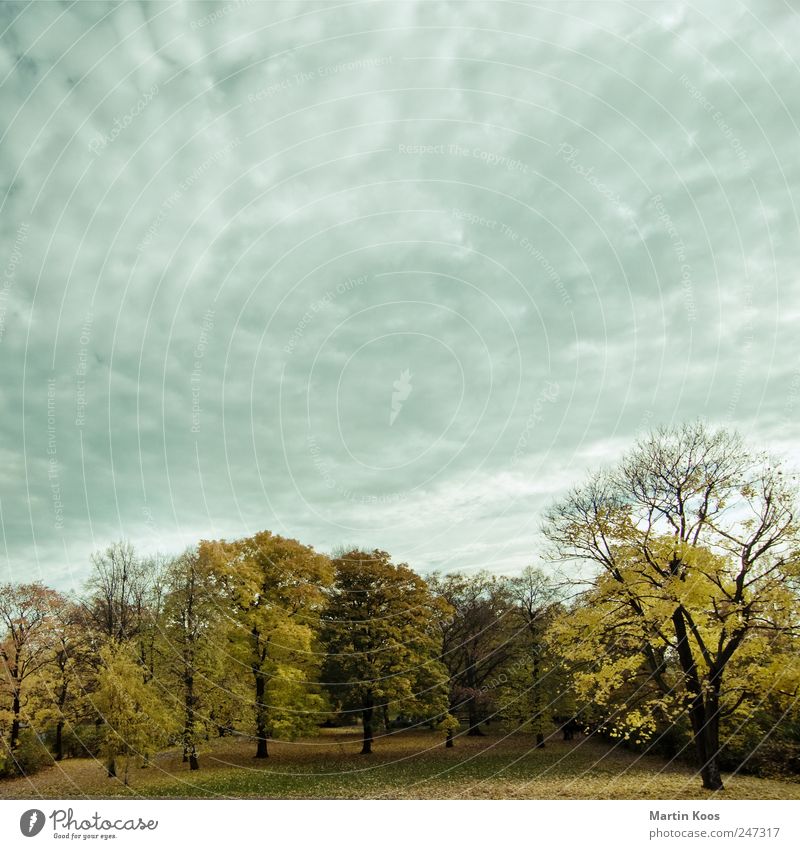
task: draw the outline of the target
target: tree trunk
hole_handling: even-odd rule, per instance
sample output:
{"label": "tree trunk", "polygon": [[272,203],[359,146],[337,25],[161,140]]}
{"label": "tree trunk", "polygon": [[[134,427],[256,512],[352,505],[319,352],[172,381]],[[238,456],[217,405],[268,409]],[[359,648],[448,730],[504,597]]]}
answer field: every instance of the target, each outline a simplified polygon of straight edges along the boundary
{"label": "tree trunk", "polygon": [[711,790],[723,790],[724,786],[716,755],[707,758],[705,765],[701,769],[701,776],[704,788]]}
{"label": "tree trunk", "polygon": [[143,683],[147,684],[149,680],[149,672],[147,662],[146,650],[143,638],[140,642],[140,660],[143,672]]}
{"label": "tree trunk", "polygon": [[478,706],[473,695],[468,702],[468,718],[469,728],[466,736],[485,736],[479,726],[481,721]]}
{"label": "tree trunk", "polygon": [[195,711],[196,699],[194,693],[194,686],[192,670],[192,661],[190,656],[185,655],[184,688],[184,696],[185,716],[183,742],[183,762],[189,762],[191,770],[199,769],[199,765],[196,752],[195,731]]}
{"label": "tree trunk", "polygon": [[116,771],[116,766],[115,759],[112,757],[108,762],[106,767],[107,769],[107,778],[115,778],[117,774]]}
{"label": "tree trunk", "polygon": [[382,716],[384,728],[385,732],[389,732],[390,728],[390,722],[388,705],[384,704],[382,707]]}
{"label": "tree trunk", "polygon": [[720,678],[719,673],[713,672],[711,676],[711,690],[706,698],[705,713],[706,717],[704,733],[706,754],[705,771],[701,771],[704,787],[713,790],[719,790],[724,789],[718,761],[720,749],[719,730],[719,692]]}
{"label": "tree trunk", "polygon": [[256,723],[257,751],[255,757],[258,759],[268,758],[266,716],[266,706],[264,705],[265,689],[265,679],[263,674],[258,670],[254,668],[255,682],[256,704]]}
{"label": "tree trunk", "polygon": [[448,729],[446,738],[445,747],[448,748],[452,748],[454,745],[454,733],[452,729]]}
{"label": "tree trunk", "polygon": [[533,652],[532,677],[534,720],[537,729],[536,736],[536,749],[545,748],[545,738],[542,729],[544,709],[542,702],[538,645]]}
{"label": "tree trunk", "polygon": [[372,750],[373,732],[373,717],[374,711],[372,694],[365,697],[362,710],[363,734],[363,742],[361,754],[371,754]]}
{"label": "tree trunk", "polygon": [[689,641],[682,609],[679,607],[672,616],[673,625],[677,639],[677,651],[690,696],[689,714],[692,727],[695,749],[703,787],[710,790],[720,790],[724,788],[718,763],[719,743],[718,710],[712,702],[711,711],[707,710],[702,686]]}
{"label": "tree trunk", "polygon": [[20,730],[20,716],[21,706],[20,702],[19,691],[15,689],[12,704],[12,712],[13,716],[11,725],[10,734],[9,747],[12,752],[17,746]]}
{"label": "tree trunk", "polygon": [[63,730],[64,724],[63,720],[59,720],[56,725],[54,746],[55,750],[54,756],[56,761],[61,761],[63,758]]}

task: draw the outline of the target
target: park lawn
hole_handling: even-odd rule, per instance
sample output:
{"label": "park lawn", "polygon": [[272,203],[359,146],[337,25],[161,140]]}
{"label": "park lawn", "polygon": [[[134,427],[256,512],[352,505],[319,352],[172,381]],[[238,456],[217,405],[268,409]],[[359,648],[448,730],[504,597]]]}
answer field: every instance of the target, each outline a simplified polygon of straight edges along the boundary
{"label": "park lawn", "polygon": [[359,729],[324,730],[320,736],[295,742],[270,742],[270,758],[264,761],[253,759],[254,743],[238,737],[210,741],[201,752],[201,770],[190,773],[177,749],[159,753],[146,769],[131,766],[127,788],[121,779],[107,779],[101,763],[92,759],[68,759],[28,778],[0,781],[0,798],[235,798],[412,799],[800,799],[800,782],[725,775],[726,790],[717,795],[703,790],[693,769],[685,764],[635,754],[586,737],[568,743],[552,736],[544,750],[535,750],[530,734],[505,735],[497,730],[481,738],[459,736],[453,749],[445,749],[439,732],[404,731],[377,738],[372,756],[360,756]]}

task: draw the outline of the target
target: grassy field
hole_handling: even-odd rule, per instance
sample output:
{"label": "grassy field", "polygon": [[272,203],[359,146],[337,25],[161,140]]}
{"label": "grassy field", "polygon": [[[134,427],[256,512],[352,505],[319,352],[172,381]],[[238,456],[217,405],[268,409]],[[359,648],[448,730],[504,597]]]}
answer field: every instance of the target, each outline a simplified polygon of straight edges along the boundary
{"label": "grassy field", "polygon": [[[701,799],[715,796],[701,789],[699,779],[690,767],[652,757],[641,757],[584,737],[568,743],[552,737],[544,750],[534,750],[531,736],[494,734],[481,738],[459,737],[453,749],[444,748],[440,733],[403,731],[376,740],[372,756],[360,756],[358,729],[324,731],[320,737],[289,743],[272,742],[268,761],[253,759],[254,743],[236,738],[211,741],[201,753],[201,770],[190,774],[177,749],[156,755],[148,768],[131,767],[127,788],[121,779],[108,779],[101,764],[93,759],[68,759],[28,778],[0,781],[0,798],[100,798],[123,797],[172,798],[503,799]],[[800,782],[762,779],[746,776],[726,776],[726,790],[717,797],[727,799],[800,799]]]}

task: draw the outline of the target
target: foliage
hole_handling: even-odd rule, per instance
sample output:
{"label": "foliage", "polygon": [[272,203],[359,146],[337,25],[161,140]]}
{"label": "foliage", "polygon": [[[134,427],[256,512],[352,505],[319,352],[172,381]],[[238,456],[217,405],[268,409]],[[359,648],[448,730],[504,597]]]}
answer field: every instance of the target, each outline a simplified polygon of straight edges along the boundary
{"label": "foliage", "polygon": [[53,606],[48,635],[48,661],[37,673],[35,687],[38,692],[37,708],[29,714],[37,728],[54,730],[48,735],[56,761],[61,759],[65,753],[64,733],[66,728],[80,723],[91,714],[91,700],[88,695],[95,683],[95,671],[94,642],[86,627],[80,606],[65,599]]}
{"label": "foliage", "polygon": [[361,712],[364,729],[363,754],[371,753],[373,712],[377,709],[434,720],[446,711],[446,671],[438,660],[439,647],[435,624],[443,609],[441,602],[434,597],[423,579],[404,564],[393,564],[388,553],[378,550],[368,552],[355,549],[342,554],[334,560],[335,580],[325,615],[324,641],[327,653],[323,675],[333,695],[346,710],[348,705]]}
{"label": "foliage", "polygon": [[152,682],[147,682],[140,662],[132,656],[129,647],[111,642],[100,650],[101,668],[98,680],[98,688],[94,697],[97,708],[105,723],[106,730],[100,751],[115,771],[118,761],[124,765],[126,783],[131,760],[137,760],[144,765],[150,755],[165,746],[178,729],[174,713],[169,708]]}
{"label": "foliage", "polygon": [[29,730],[25,730],[20,733],[18,742],[12,753],[5,740],[0,745],[0,777],[8,777],[16,775],[31,776],[43,768],[52,764],[53,760],[45,745],[35,732]]}
{"label": "foliage", "polygon": [[34,710],[33,683],[51,659],[51,650],[55,611],[63,607],[67,602],[59,593],[39,583],[17,585],[7,584],[0,585],[0,625],[4,632],[0,632],[0,726],[9,754],[12,759],[19,740],[23,717]]}
{"label": "foliage", "polygon": [[466,709],[469,719],[469,736],[481,735],[480,725],[489,710],[502,672],[517,651],[515,640],[520,626],[513,621],[512,612],[514,604],[505,582],[484,571],[471,575],[458,573],[429,577],[429,584],[436,595],[442,602],[437,619],[441,657],[448,670],[450,681],[450,712]]}
{"label": "foliage", "polygon": [[[576,665],[574,680],[576,691],[604,711],[612,736],[644,740],[687,714],[704,785],[713,790],[722,786],[719,770],[721,724],[749,708],[765,687],[767,647],[785,650],[781,667],[796,653],[800,607],[792,585],[800,567],[794,490],[782,470],[766,458],[747,452],[736,435],[695,424],[657,431],[642,440],[613,471],[597,473],[584,486],[576,488],[549,510],[544,528],[556,558],[583,558],[601,569],[567,620],[557,624],[550,635],[554,645],[567,646]],[[796,683],[786,689],[796,694]]]}
{"label": "foliage", "polygon": [[[736,435],[697,423],[649,433],[616,465],[569,492],[547,511],[544,529],[551,559],[569,561],[577,586],[570,597],[541,570],[530,566],[514,577],[459,572],[423,578],[382,551],[342,550],[333,561],[301,543],[265,531],[237,541],[205,541],[170,560],[143,557],[122,541],[95,555],[84,598],[74,600],[38,583],[0,586],[0,774],[31,773],[54,758],[102,755],[112,768],[146,761],[164,747],[181,743],[183,762],[199,769],[200,755],[236,735],[256,740],[256,757],[268,757],[268,739],[286,756],[281,740],[302,740],[332,726],[361,723],[361,753],[371,753],[376,726],[382,724],[388,749],[397,733],[444,732],[448,749],[466,719],[463,748],[498,720],[532,751],[564,743],[581,730],[639,754],[681,759],[692,748],[706,789],[722,790],[722,769],[791,776],[800,773],[800,562],[795,480],[770,458],[747,450]],[[343,732],[342,752],[356,745],[355,728]],[[576,572],[576,561],[591,564],[591,571]]]}
{"label": "foliage", "polygon": [[198,555],[218,587],[228,614],[228,649],[230,658],[253,682],[252,706],[257,744],[257,757],[267,757],[267,738],[288,738],[312,731],[326,705],[312,683],[316,672],[315,639],[324,598],[323,589],[331,580],[332,572],[329,559],[301,543],[265,531],[237,542],[201,542]]}
{"label": "foliage", "polygon": [[216,703],[212,694],[214,687],[212,681],[224,682],[225,659],[219,637],[224,625],[221,593],[207,562],[192,548],[166,565],[163,574],[163,597],[160,621],[158,654],[161,658],[161,678],[174,683],[176,691],[180,694],[176,710],[181,714],[184,755],[191,769],[199,769],[198,749],[199,741],[214,724],[213,709]]}

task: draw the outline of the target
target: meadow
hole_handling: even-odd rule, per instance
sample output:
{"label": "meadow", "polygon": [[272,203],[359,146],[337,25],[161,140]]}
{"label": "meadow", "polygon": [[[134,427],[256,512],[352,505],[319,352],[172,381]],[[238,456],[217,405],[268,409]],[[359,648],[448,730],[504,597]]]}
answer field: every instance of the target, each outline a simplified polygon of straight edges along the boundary
{"label": "meadow", "polygon": [[264,761],[253,759],[253,741],[238,737],[211,740],[200,750],[201,770],[189,772],[178,748],[158,753],[145,768],[131,764],[126,787],[122,769],[117,779],[107,779],[102,762],[89,758],[66,759],[34,775],[0,781],[0,798],[123,798],[408,799],[800,799],[800,782],[740,775],[725,775],[725,791],[715,792],[702,789],[696,771],[687,764],[634,753],[585,736],[568,742],[553,734],[542,749],[536,749],[532,735],[493,731],[482,737],[458,736],[454,748],[445,749],[440,732],[402,731],[376,737],[373,755],[360,756],[361,729],[324,729],[320,736],[292,742],[270,741],[270,757]]}

